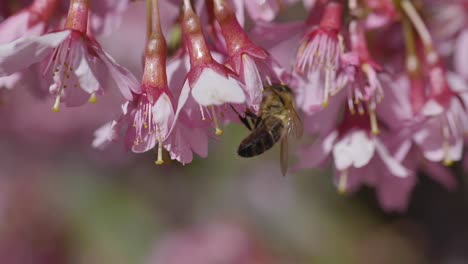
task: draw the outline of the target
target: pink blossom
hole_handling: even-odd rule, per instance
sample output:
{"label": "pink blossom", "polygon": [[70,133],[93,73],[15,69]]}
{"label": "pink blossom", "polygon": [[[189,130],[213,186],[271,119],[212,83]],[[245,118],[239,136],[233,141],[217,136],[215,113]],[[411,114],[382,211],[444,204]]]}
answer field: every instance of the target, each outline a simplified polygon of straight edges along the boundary
{"label": "pink blossom", "polygon": [[343,38],[340,32],[343,13],[343,7],[340,3],[334,2],[330,2],[326,7],[319,26],[311,29],[304,37],[299,48],[296,56],[295,71],[307,80],[303,89],[311,89],[316,91],[310,94],[318,98],[307,101],[319,101],[321,105],[315,106],[311,104],[310,109],[322,105],[326,107],[329,102],[329,95],[332,94],[332,90],[337,89],[342,85],[338,83],[338,72],[341,66],[340,61],[341,56],[344,50]]}
{"label": "pink blossom", "polygon": [[106,53],[102,49],[94,38],[86,34],[88,14],[86,1],[75,0],[70,9],[65,29],[55,32],[36,37],[24,37],[0,46],[0,76],[9,75],[24,69],[35,63],[42,62],[44,69],[44,78],[50,78],[52,83],[49,88],[50,92],[57,97],[52,110],[58,111],[60,102],[63,101],[70,106],[82,105],[86,100],[95,101],[95,96],[107,86],[109,79],[116,85],[127,99],[132,99],[132,92],[139,92],[136,80],[131,73],[119,65]]}
{"label": "pink blossom", "polygon": [[281,82],[283,71],[277,62],[263,49],[254,44],[249,38],[240,25],[226,1],[216,0],[214,3],[214,12],[220,27],[227,46],[228,56],[226,63],[235,73],[239,75],[241,81],[245,84],[246,98],[247,106],[257,112],[262,99],[263,86]]}
{"label": "pink blossom", "polygon": [[370,56],[363,26],[356,21],[352,21],[350,25],[351,51],[342,55],[341,59],[343,64],[342,81],[347,85],[340,86],[345,88],[348,96],[347,103],[349,109],[352,113],[359,112],[361,115],[367,111],[370,119],[372,133],[379,134],[379,129],[377,123],[377,118],[375,113],[378,103],[382,100],[384,93],[384,87],[383,87],[380,74],[383,70]]}
{"label": "pink blossom", "polygon": [[245,100],[245,96],[241,84],[237,79],[233,72],[214,60],[207,46],[203,35],[200,21],[193,11],[190,2],[184,1],[183,23],[182,27],[185,44],[190,60],[190,69],[187,74],[187,77],[180,94],[178,103],[177,114],[184,108],[190,95],[198,105],[204,120],[204,107],[211,107],[211,117],[216,129],[216,134],[221,135],[222,131],[219,127],[217,116],[213,106],[220,106],[226,103],[242,104]]}
{"label": "pink blossom", "polygon": [[377,191],[379,199],[383,207],[388,210],[402,210],[407,206],[408,195],[414,184],[415,179],[413,173],[404,166],[402,164],[404,157],[397,154],[401,146],[400,143],[390,146],[394,151],[389,148],[390,141],[385,138],[375,136],[370,134],[370,125],[368,120],[362,116],[353,115],[346,111],[345,117],[339,127],[323,137],[315,144],[303,149],[299,154],[300,162],[296,168],[308,168],[325,165],[329,160],[333,160],[335,171],[336,185],[340,192],[356,192],[360,186],[364,184],[375,187]]}
{"label": "pink blossom", "polygon": [[[411,95],[414,89],[419,89],[418,86],[411,86],[407,76],[400,76],[398,83],[398,92],[395,89],[389,90],[388,96],[383,100],[381,108],[378,113],[385,123],[392,127],[394,131],[399,131],[406,130],[404,137],[416,144],[427,160],[434,162],[444,162],[444,164],[449,165],[454,161],[461,161],[462,153],[464,132],[468,123],[466,109],[464,105],[466,105],[467,86],[465,82],[455,75],[449,75],[449,81],[450,89],[443,93],[448,97],[444,99],[445,103],[441,104],[438,98],[426,99],[422,104],[411,99]],[[416,102],[420,107],[413,107]]]}
{"label": "pink blossom", "polygon": [[162,151],[164,147],[170,154],[171,158],[184,164],[192,162],[193,151],[203,157],[207,155],[207,138],[204,128],[196,127],[184,111],[180,111],[180,105],[176,114],[174,94],[168,87],[166,68],[166,54],[167,50],[160,23],[158,5],[153,10],[152,20],[154,24],[152,25],[153,31],[146,45],[144,70],[141,88],[142,93],[134,96],[133,100],[125,103],[122,108],[123,114],[120,119],[106,124],[96,131],[93,146],[100,148],[117,139],[121,130],[125,130],[125,143],[126,147],[136,153],[146,152],[158,145],[156,164],[163,164]]}

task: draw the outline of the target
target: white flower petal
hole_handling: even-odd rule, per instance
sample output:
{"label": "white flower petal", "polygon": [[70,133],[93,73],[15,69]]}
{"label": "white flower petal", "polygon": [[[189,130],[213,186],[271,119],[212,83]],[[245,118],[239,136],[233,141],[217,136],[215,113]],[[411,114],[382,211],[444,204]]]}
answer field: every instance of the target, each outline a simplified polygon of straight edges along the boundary
{"label": "white flower petal", "polygon": [[199,104],[204,106],[215,105],[221,105],[225,103],[243,103],[245,100],[245,95],[238,81],[230,77],[225,77],[219,74],[213,70],[209,68],[205,68],[201,73],[198,79],[192,88],[192,95],[195,100]]}
{"label": "white flower petal", "polygon": [[430,100],[426,102],[421,110],[422,114],[428,116],[435,116],[440,114],[444,112],[444,107],[434,100]]}
{"label": "white flower petal", "polygon": [[360,168],[368,164],[374,154],[375,147],[373,142],[367,135],[364,131],[355,131],[347,135],[336,143],[333,149],[333,154],[335,166],[338,170],[343,170],[348,168],[352,166],[356,168]]}
{"label": "white flower petal", "polygon": [[115,130],[115,127],[117,123],[116,121],[112,121],[105,124],[99,128],[94,132],[94,139],[92,143],[92,147],[95,148],[102,149],[104,148],[110,143],[114,140],[117,139],[118,136]]}

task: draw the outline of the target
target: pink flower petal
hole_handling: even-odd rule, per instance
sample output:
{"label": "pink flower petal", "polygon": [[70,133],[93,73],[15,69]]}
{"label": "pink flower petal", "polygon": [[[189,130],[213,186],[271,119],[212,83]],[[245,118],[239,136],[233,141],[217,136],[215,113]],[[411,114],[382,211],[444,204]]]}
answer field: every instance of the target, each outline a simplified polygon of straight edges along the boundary
{"label": "pink flower petal", "polygon": [[172,102],[166,93],[162,93],[152,108],[154,122],[156,123],[160,132],[158,132],[162,135],[163,141],[168,137],[170,129],[174,120],[174,115],[175,115],[173,106]]}
{"label": "pink flower petal", "polygon": [[52,52],[53,48],[57,47],[61,43],[70,35],[71,31],[67,30],[51,33],[37,37],[29,37],[21,38],[9,43],[0,46],[0,76],[5,76],[26,68],[33,64],[41,61]]}
{"label": "pink flower petal", "polygon": [[460,35],[457,40],[455,46],[455,51],[454,62],[456,71],[463,76],[468,79],[468,46],[468,30],[464,30]]}
{"label": "pink flower petal", "polygon": [[40,22],[34,25],[30,25],[30,21],[32,13],[28,11],[22,11],[8,18],[0,23],[0,44],[4,44],[15,40],[26,35],[31,36],[35,36],[39,35],[43,33],[45,29],[45,24]]}
{"label": "pink flower petal", "polygon": [[95,50],[107,69],[107,71],[114,83],[119,89],[122,94],[127,100],[131,101],[133,97],[132,92],[139,94],[141,93],[141,88],[139,82],[132,73],[123,67],[118,64],[111,56],[99,48]]}
{"label": "pink flower petal", "polygon": [[247,104],[257,110],[262,100],[263,83],[259,72],[255,62],[251,57],[247,55],[242,55],[242,67],[241,72],[245,86],[246,91],[247,95]]}
{"label": "pink flower petal", "polygon": [[403,178],[404,177],[408,177],[409,175],[409,171],[398,161],[393,157],[391,155],[383,143],[381,143],[379,139],[374,139],[375,148],[380,157],[392,175]]}

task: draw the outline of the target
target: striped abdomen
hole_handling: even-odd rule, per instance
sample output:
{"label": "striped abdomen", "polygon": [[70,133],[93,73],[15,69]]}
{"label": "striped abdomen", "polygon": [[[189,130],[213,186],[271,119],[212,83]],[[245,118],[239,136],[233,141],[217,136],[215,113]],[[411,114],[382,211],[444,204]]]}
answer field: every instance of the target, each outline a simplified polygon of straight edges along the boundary
{"label": "striped abdomen", "polygon": [[283,134],[284,126],[282,120],[274,116],[270,116],[260,122],[260,124],[240,143],[238,150],[238,155],[242,157],[251,157],[259,155],[263,153],[272,147],[280,139]]}

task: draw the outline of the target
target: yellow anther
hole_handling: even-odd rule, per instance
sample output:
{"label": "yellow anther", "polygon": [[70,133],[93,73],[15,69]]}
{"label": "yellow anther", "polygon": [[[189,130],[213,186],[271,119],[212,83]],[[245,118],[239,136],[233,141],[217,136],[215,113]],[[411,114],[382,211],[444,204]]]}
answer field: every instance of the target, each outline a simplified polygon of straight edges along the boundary
{"label": "yellow anther", "polygon": [[93,104],[97,103],[97,97],[95,93],[92,93],[88,101],[89,103]]}
{"label": "yellow anther", "polygon": [[379,129],[376,115],[374,110],[370,108],[369,113],[371,127],[371,131],[374,135],[378,135],[380,134],[380,130]]}
{"label": "yellow anther", "polygon": [[217,128],[215,129],[215,133],[218,137],[219,136],[223,135],[224,131],[219,128]]}
{"label": "yellow anther", "polygon": [[57,95],[53,106],[52,109],[53,112],[59,112],[60,99],[60,95]]}
{"label": "yellow anther", "polygon": [[224,135],[222,134],[224,133],[222,129],[220,129],[217,118],[215,111],[213,106],[211,106],[212,115],[212,119],[215,126],[215,134],[218,136]]}
{"label": "yellow anther", "polygon": [[444,157],[443,164],[446,166],[452,166],[454,163],[450,156],[450,148],[449,144],[447,140],[444,140],[443,144],[444,152]]}
{"label": "yellow anther", "polygon": [[164,161],[162,157],[162,144],[161,140],[159,140],[158,147],[157,160],[155,162],[156,165],[161,165],[165,162]]}
{"label": "yellow anther", "polygon": [[347,168],[346,170],[342,171],[339,177],[338,188],[338,193],[341,194],[346,194],[347,190],[348,172]]}

